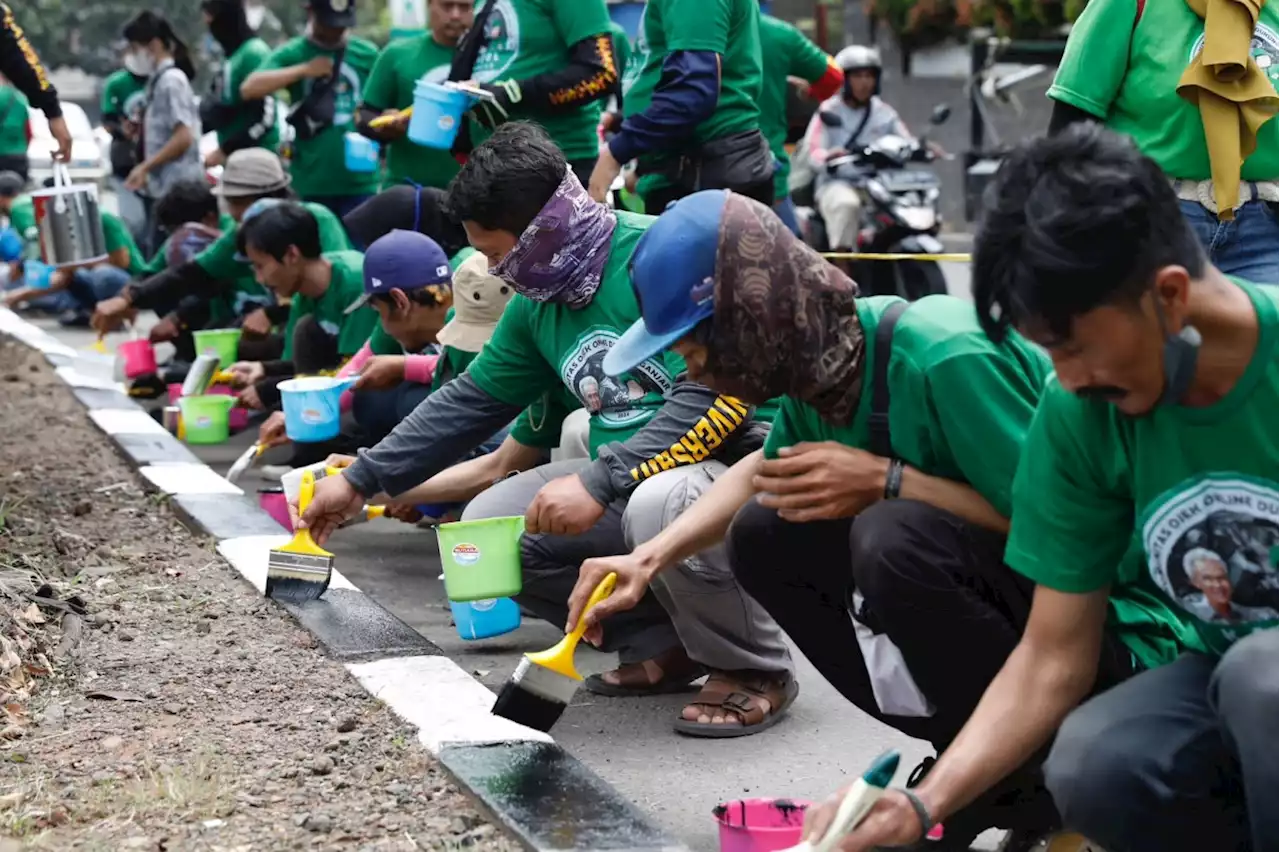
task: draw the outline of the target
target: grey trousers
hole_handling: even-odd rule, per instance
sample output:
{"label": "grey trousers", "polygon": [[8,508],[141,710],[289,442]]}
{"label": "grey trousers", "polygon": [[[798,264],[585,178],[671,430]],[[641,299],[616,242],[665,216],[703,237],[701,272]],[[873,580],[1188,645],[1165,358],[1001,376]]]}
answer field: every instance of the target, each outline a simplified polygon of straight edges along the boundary
{"label": "grey trousers", "polygon": [[1085,703],[1066,718],[1044,767],[1046,783],[1068,829],[1079,832],[1111,852],[1165,852],[1178,849],[1267,852],[1280,848],[1277,832],[1277,766],[1280,759],[1277,732],[1280,633],[1273,629],[1254,633],[1236,643],[1219,659],[1189,653],[1165,666],[1141,673]]}
{"label": "grey trousers", "polygon": [[[682,644],[691,658],[713,669],[792,671],[792,661],[782,632],[762,608],[737,586],[722,545],[665,571],[635,608],[606,620],[603,649],[617,652],[622,663],[640,662]],[[526,535],[521,542],[525,590],[516,599],[528,610],[558,626],[567,620],[567,600],[577,580],[579,567],[586,558],[627,554],[638,544],[653,537],[710,487],[715,477],[727,469],[719,463],[707,463],[665,472],[641,484],[627,501],[616,501],[593,528],[580,536]],[[584,458],[546,464],[495,485],[473,499],[464,512],[463,520],[523,514],[540,489],[551,480],[577,472],[590,463]]]}

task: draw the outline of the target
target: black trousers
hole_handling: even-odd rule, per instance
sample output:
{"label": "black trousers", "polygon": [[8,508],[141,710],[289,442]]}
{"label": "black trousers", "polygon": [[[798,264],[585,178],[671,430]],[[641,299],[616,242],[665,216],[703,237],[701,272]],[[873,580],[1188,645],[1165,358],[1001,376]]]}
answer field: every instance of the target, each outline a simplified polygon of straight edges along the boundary
{"label": "black trousers", "polygon": [[[969,523],[941,509],[914,500],[877,502],[856,518],[793,525],[753,500],[736,515],[728,536],[731,564],[742,587],[762,604],[825,678],[862,711],[909,736],[930,741],[940,754],[958,734],[1020,638],[1028,618],[1034,584],[1003,564],[1005,537]],[[855,586],[867,601],[866,625],[888,636],[899,648],[918,687],[936,709],[927,719],[888,715],[880,711],[849,615],[850,597]],[[948,831],[965,827],[1041,828],[1056,821],[1051,801],[1037,782],[1041,754],[1006,782],[948,821]],[[1121,642],[1109,636],[1104,644],[1097,687],[1109,687],[1133,673],[1131,656]]]}

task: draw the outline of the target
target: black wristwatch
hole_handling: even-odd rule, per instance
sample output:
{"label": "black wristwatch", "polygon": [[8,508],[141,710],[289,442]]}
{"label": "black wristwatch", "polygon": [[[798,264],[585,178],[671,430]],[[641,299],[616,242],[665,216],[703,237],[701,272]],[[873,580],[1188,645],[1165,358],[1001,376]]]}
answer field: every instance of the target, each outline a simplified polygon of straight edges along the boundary
{"label": "black wristwatch", "polygon": [[927,808],[921,799],[910,789],[904,787],[898,789],[907,799],[910,803],[918,818],[922,828],[922,836],[927,835],[934,828],[937,823],[930,814]]}
{"label": "black wristwatch", "polygon": [[900,496],[904,466],[903,462],[899,459],[895,458],[890,460],[889,466],[886,475],[883,496],[886,500],[896,499]]}

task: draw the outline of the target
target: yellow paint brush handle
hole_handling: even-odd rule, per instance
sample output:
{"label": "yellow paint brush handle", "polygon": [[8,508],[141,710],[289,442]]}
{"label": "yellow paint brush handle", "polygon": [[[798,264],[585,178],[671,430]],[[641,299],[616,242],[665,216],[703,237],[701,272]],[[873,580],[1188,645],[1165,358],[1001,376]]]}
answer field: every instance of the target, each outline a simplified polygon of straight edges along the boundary
{"label": "yellow paint brush handle", "polygon": [[299,517],[306,510],[313,498],[315,486],[315,480],[314,473],[308,469],[304,469],[299,486],[298,499],[298,509]]}
{"label": "yellow paint brush handle", "polygon": [[382,505],[366,506],[366,517],[370,520],[385,517],[386,513],[386,506]]}
{"label": "yellow paint brush handle", "polygon": [[586,629],[585,613],[612,594],[616,585],[617,577],[616,573],[610,573],[603,578],[592,593],[574,629],[563,638],[556,646],[543,652],[526,654],[530,661],[544,668],[576,680],[582,680],[574,665],[574,653]]}
{"label": "yellow paint brush handle", "polygon": [[413,112],[413,108],[409,107],[402,110],[396,115],[379,116],[368,123],[371,129],[380,130],[387,126],[393,122],[402,118],[410,118]]}

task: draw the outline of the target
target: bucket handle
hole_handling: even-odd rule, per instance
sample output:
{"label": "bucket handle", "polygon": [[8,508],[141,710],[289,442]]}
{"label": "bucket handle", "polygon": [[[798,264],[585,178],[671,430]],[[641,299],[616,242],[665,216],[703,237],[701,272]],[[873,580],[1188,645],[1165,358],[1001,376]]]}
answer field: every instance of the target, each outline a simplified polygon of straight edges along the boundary
{"label": "bucket handle", "polygon": [[[66,164],[60,161],[54,161],[52,168],[55,188],[71,188],[72,182],[69,170]],[[76,206],[76,214],[82,217],[85,213],[82,201],[78,194],[74,194],[73,199]],[[59,213],[65,211],[66,207],[64,194],[60,194],[54,204]]]}

